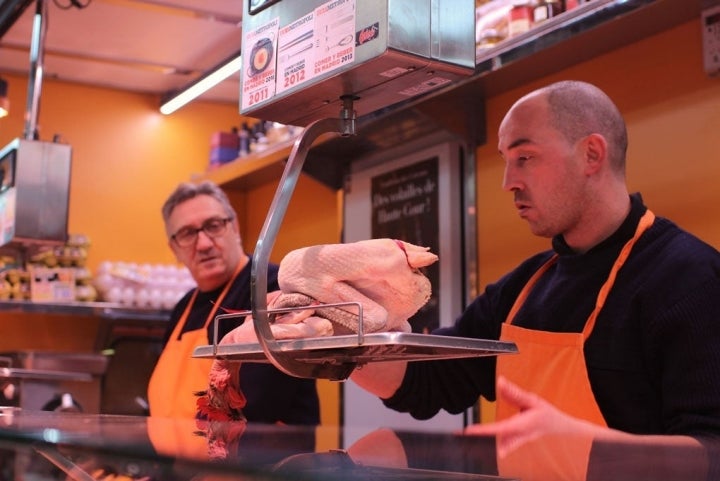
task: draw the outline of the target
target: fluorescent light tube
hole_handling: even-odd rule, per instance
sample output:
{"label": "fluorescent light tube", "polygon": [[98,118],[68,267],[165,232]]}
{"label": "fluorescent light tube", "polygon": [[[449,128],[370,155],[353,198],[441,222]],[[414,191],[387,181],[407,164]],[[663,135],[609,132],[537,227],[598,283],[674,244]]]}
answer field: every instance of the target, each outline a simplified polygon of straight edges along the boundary
{"label": "fluorescent light tube", "polygon": [[177,110],[224,80],[241,70],[242,64],[242,57],[238,54],[214,69],[212,71],[171,97],[160,106],[160,113],[167,115]]}

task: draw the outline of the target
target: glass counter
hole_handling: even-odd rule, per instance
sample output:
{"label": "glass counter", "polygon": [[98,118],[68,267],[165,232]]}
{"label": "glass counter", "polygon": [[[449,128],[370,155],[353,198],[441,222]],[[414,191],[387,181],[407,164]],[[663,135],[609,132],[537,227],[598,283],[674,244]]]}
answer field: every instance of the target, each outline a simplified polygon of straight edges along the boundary
{"label": "glass counter", "polygon": [[603,480],[679,480],[686,481],[719,479],[720,441],[706,440],[688,445],[611,443],[563,436],[535,439],[500,458],[496,456],[495,438],[380,429],[363,436],[346,449],[318,449],[316,440],[324,427],[299,427],[155,418],[55,412],[35,412],[3,407],[0,416],[0,478],[4,481],[42,481],[141,480],[145,481],[300,480],[519,480],[561,480],[580,481]]}

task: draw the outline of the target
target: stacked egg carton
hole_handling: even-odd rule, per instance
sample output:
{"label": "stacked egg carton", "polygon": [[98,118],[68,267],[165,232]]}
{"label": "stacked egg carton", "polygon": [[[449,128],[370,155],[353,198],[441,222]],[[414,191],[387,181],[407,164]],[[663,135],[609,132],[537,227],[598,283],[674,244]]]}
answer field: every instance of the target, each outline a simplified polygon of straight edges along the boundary
{"label": "stacked egg carton", "polygon": [[101,300],[127,307],[145,309],[170,309],[191,289],[196,285],[187,268],[169,264],[140,264],[132,262],[112,261],[104,261],[99,264],[94,279],[94,283],[100,295]]}

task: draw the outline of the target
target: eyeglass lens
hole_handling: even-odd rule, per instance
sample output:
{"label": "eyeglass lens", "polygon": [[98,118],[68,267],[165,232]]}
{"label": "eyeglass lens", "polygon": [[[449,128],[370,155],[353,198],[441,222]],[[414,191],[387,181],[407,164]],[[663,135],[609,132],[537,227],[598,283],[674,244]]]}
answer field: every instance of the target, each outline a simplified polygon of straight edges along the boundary
{"label": "eyeglass lens", "polygon": [[212,238],[217,237],[221,235],[225,232],[227,224],[231,219],[225,219],[213,218],[204,222],[200,228],[186,227],[177,232],[173,237],[178,244],[182,246],[187,246],[193,244],[196,240],[199,232],[202,231]]}

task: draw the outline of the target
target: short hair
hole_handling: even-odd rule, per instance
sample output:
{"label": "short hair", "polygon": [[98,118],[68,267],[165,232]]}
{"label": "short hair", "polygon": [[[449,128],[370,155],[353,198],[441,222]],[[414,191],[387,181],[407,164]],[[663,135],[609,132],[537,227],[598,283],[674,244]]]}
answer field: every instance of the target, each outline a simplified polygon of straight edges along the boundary
{"label": "short hair", "polygon": [[589,83],[571,80],[554,83],[539,90],[546,95],[551,114],[553,126],[563,133],[568,141],[575,142],[588,135],[595,133],[600,134],[607,139],[611,165],[616,171],[624,173],[625,169],[628,140],[627,128],[621,113],[610,97],[597,87]]}
{"label": "short hair", "polygon": [[218,201],[222,206],[228,218],[235,219],[236,214],[225,192],[217,185],[210,181],[204,181],[197,184],[189,182],[184,182],[178,185],[165,202],[162,207],[162,212],[163,220],[166,225],[174,209],[180,204],[199,195],[206,195],[211,197]]}

